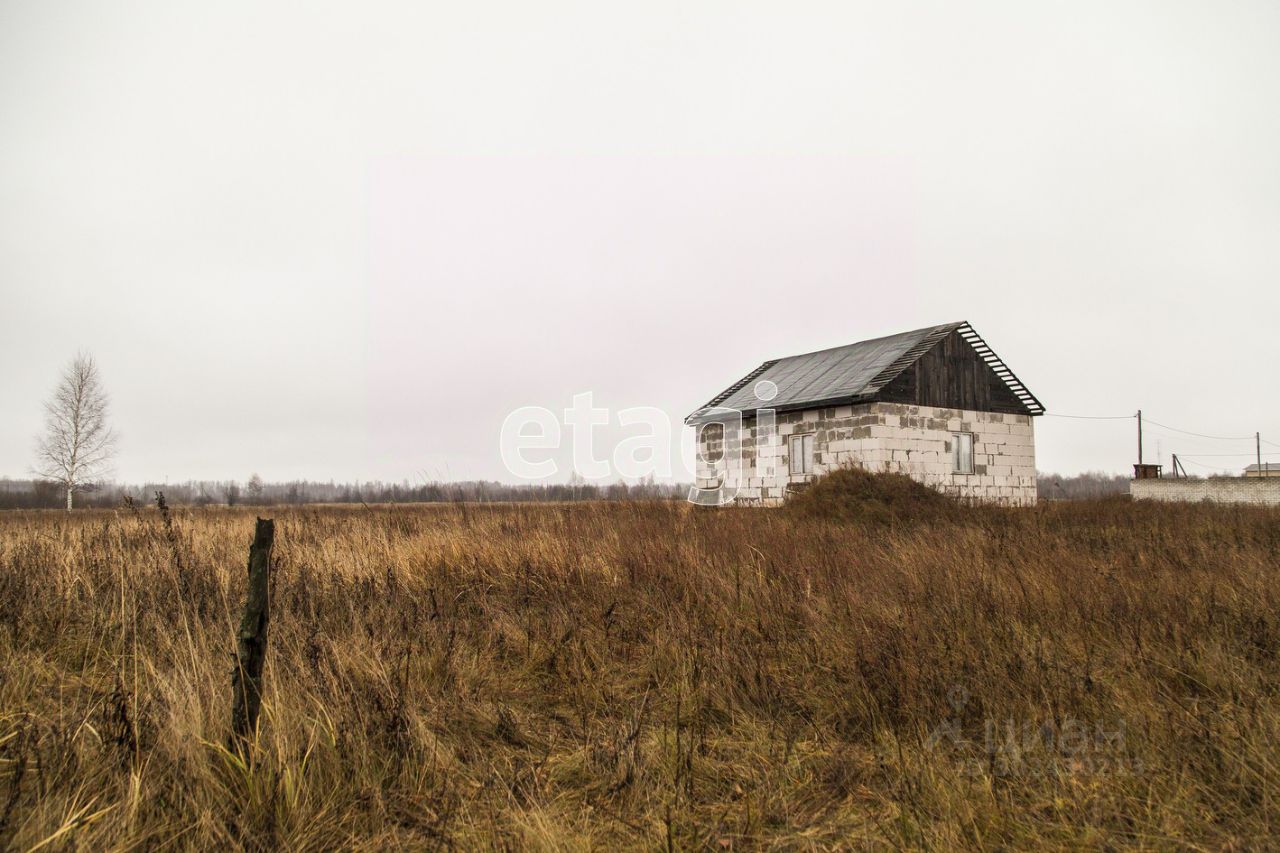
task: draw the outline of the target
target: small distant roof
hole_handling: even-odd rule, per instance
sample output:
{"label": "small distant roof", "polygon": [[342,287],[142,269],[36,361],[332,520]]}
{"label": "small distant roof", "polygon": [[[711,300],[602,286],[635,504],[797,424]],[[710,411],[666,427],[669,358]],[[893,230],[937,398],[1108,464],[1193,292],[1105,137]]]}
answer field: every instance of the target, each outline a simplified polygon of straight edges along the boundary
{"label": "small distant roof", "polygon": [[1280,472],[1280,462],[1265,462],[1261,463],[1253,463],[1248,465],[1245,469],[1246,473],[1251,472]]}
{"label": "small distant roof", "polygon": [[[835,405],[873,396],[951,333],[959,331],[975,348],[1033,414],[1043,413],[1043,407],[966,322],[962,321],[909,331],[828,349],[767,361],[687,417],[690,422],[706,417],[715,407],[749,411],[765,405],[778,411],[804,406]],[[770,401],[757,398],[755,391],[758,383],[768,380],[775,384],[778,393]]]}

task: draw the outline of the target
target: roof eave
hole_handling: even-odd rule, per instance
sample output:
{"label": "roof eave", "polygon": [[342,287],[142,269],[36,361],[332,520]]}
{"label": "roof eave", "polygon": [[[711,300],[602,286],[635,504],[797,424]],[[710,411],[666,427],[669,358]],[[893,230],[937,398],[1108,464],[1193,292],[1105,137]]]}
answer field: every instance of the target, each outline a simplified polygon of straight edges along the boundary
{"label": "roof eave", "polygon": [[[780,413],[855,404],[875,402],[875,395],[862,395],[851,397],[847,395],[817,400],[784,403],[774,406],[766,405],[739,411],[743,419],[755,419],[759,411],[772,411]],[[684,422],[688,425],[707,422],[718,422],[718,418],[710,413],[703,414],[705,408],[687,416]]]}

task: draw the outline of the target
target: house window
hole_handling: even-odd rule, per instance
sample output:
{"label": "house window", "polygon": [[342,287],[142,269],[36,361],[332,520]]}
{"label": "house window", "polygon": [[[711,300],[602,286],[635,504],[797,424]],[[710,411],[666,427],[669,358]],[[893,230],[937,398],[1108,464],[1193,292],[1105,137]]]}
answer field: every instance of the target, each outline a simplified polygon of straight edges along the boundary
{"label": "house window", "polygon": [[790,437],[789,460],[789,470],[791,474],[812,474],[813,460],[813,434],[804,434],[802,435],[794,435]]}
{"label": "house window", "polygon": [[954,473],[972,474],[974,470],[973,461],[973,433],[952,433],[953,455],[953,469]]}

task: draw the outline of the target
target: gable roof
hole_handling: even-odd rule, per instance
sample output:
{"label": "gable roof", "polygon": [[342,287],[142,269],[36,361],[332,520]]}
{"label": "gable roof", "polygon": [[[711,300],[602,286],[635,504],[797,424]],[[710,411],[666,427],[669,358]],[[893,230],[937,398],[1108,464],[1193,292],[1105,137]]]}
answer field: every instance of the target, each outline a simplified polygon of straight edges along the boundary
{"label": "gable roof", "polygon": [[[691,423],[708,416],[715,407],[747,412],[765,406],[779,411],[868,401],[950,334],[958,331],[1032,415],[1043,414],[1044,408],[966,321],[924,328],[819,351],[766,361],[685,419]],[[755,396],[756,384],[768,380],[777,386],[777,396],[764,402]]]}

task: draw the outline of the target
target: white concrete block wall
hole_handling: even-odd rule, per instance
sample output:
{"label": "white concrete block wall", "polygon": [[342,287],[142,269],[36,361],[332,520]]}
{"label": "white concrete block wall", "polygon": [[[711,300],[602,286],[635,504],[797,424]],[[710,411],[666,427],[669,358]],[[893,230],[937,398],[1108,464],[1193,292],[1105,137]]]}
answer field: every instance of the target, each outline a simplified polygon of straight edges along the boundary
{"label": "white concrete block wall", "polygon": [[1130,481],[1130,494],[1133,499],[1178,502],[1199,502],[1203,501],[1274,506],[1280,506],[1280,478],[1242,478],[1217,478],[1198,480],[1175,478],[1136,480]]}
{"label": "white concrete block wall", "polygon": [[[1010,505],[1033,505],[1036,499],[1034,432],[1031,416],[980,412],[886,403],[876,403],[777,414],[774,433],[762,439],[757,435],[768,432],[750,421],[736,441],[729,429],[726,441],[711,441],[705,432],[700,434],[697,485],[709,489],[723,483],[740,503],[781,503],[789,485],[803,483],[838,467],[856,465],[870,470],[903,473],[935,489],[959,498]],[[789,474],[789,438],[794,434],[813,434],[814,472],[809,476]],[[952,447],[954,433],[971,432],[974,444],[974,473],[958,473],[953,470]],[[735,471],[728,463],[740,452],[741,460]]]}

